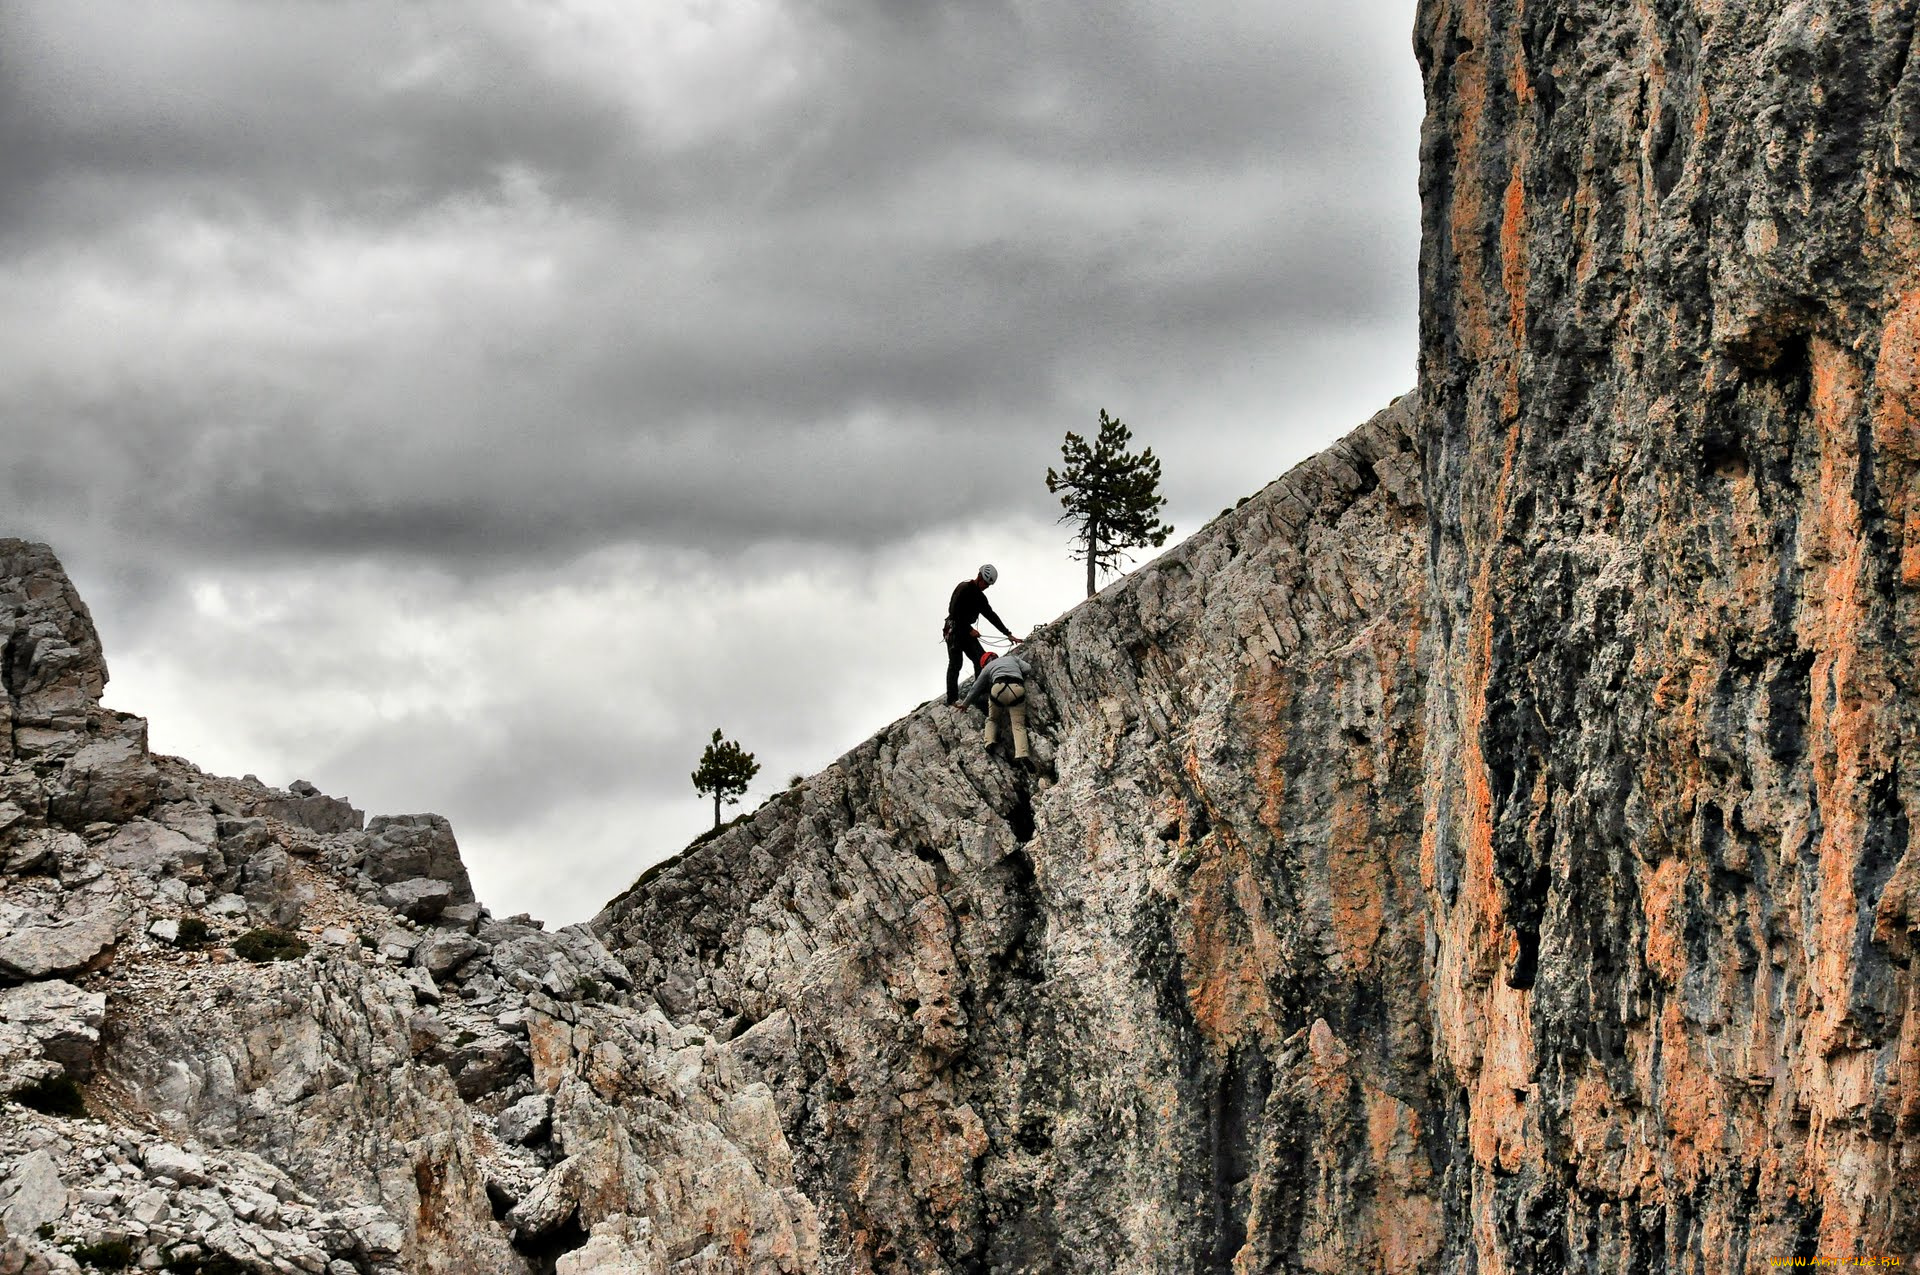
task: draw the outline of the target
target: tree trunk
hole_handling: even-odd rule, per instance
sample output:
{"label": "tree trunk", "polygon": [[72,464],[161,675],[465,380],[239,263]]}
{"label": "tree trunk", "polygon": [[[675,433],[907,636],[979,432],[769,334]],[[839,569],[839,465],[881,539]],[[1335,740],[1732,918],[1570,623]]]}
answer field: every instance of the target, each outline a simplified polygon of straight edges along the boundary
{"label": "tree trunk", "polygon": [[1098,561],[1099,540],[1097,524],[1089,524],[1087,531],[1086,553],[1087,573],[1086,589],[1088,599],[1096,594],[1096,576]]}
{"label": "tree trunk", "polygon": [[719,829],[721,822],[721,798],[720,793],[716,790],[714,797],[714,825],[715,829]]}

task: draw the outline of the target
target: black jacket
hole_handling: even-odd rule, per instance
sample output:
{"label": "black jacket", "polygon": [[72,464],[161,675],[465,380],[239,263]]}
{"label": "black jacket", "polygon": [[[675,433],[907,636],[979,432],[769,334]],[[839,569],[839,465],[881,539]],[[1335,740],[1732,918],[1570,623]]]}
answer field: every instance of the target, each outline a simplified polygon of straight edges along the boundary
{"label": "black jacket", "polygon": [[1004,635],[1012,637],[1009,629],[988,603],[984,589],[970,578],[955,587],[950,599],[946,631],[950,638],[965,633],[983,615]]}

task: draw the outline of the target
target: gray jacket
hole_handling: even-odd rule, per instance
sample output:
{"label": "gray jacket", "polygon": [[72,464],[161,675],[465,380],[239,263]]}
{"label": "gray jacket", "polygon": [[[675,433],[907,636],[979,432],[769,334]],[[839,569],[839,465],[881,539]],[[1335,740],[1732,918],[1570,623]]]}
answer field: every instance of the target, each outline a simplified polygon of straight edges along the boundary
{"label": "gray jacket", "polygon": [[993,682],[1011,679],[1025,681],[1030,677],[1030,666],[1017,655],[1010,652],[998,657],[987,664],[975,677],[964,700],[965,706],[972,707],[978,704],[983,707],[986,694]]}

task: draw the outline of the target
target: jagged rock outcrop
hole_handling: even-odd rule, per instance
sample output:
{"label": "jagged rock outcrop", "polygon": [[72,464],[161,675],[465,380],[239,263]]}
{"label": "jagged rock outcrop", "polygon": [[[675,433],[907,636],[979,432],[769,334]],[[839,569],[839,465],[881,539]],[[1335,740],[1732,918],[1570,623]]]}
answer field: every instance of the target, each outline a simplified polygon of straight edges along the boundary
{"label": "jagged rock outcrop", "polygon": [[1275,559],[1258,502],[1041,635],[1038,718],[1059,785],[1029,794],[994,766],[940,761],[967,741],[941,719],[903,722],[774,810],[646,881],[597,923],[657,997],[753,1044],[803,1149],[800,1175],[856,1269],[1747,1269],[1773,1258],[1911,1255],[1920,1239],[1912,808],[1917,485],[1914,9],[1841,2],[1696,7],[1436,1],[1422,6],[1417,43],[1428,85],[1421,381],[1403,528],[1376,458],[1319,461],[1340,479],[1276,536],[1306,548],[1297,575]]}
{"label": "jagged rock outcrop", "polygon": [[29,760],[41,783],[26,784],[8,780],[0,790],[0,827],[17,826],[24,818],[45,816],[74,831],[97,820],[120,820],[146,812],[158,796],[158,775],[147,753],[145,722],[139,718],[102,709],[99,703],[108,670],[90,614],[48,547],[17,540],[0,541],[0,761]]}
{"label": "jagged rock outcrop", "polygon": [[574,1251],[666,1275],[721,1268],[737,1245],[763,1271],[817,1269],[815,1210],[791,1185],[791,1153],[764,1089],[736,1069],[707,1032],[672,1025],[648,999],[628,996],[634,978],[583,926],[551,933],[527,917],[495,919],[476,902],[449,823],[433,814],[373,819],[301,782],[283,792],[147,754],[143,721],[99,707],[107,673],[86,609],[45,547],[0,539],[0,632],[7,652],[0,782],[9,799],[0,828],[0,1087],[0,1270],[74,1270],[76,1257],[182,1270],[498,1273],[588,1269]]}

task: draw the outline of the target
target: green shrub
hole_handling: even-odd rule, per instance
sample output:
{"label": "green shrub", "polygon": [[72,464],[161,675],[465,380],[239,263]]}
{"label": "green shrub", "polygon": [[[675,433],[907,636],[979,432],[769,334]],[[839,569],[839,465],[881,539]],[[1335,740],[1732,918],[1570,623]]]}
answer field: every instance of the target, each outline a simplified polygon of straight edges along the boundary
{"label": "green shrub", "polygon": [[69,1076],[63,1073],[19,1087],[11,1095],[12,1100],[22,1106],[50,1115],[66,1117],[81,1117],[87,1114],[83,1091]]}
{"label": "green shrub", "polygon": [[310,949],[308,943],[296,935],[273,927],[261,927],[247,932],[233,942],[232,949],[236,954],[251,962],[262,963],[300,958]]}
{"label": "green shrub", "polygon": [[137,1251],[127,1239],[117,1239],[79,1246],[72,1250],[70,1255],[83,1265],[104,1270],[121,1270],[132,1266],[137,1259]]}
{"label": "green shrub", "polygon": [[204,919],[197,917],[184,917],[179,920],[177,934],[173,944],[178,949],[197,949],[205,945],[211,935],[211,928]]}

